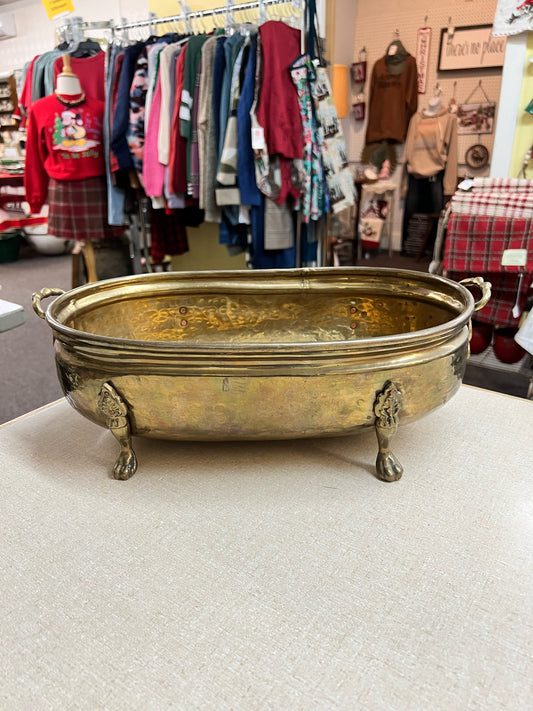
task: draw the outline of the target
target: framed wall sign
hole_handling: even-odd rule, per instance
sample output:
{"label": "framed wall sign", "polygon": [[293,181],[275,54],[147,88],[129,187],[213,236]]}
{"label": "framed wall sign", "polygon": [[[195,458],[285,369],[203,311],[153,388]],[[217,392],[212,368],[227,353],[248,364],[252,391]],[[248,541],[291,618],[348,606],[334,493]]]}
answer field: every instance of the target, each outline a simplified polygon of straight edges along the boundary
{"label": "framed wall sign", "polygon": [[458,135],[468,135],[491,134],[493,130],[496,106],[495,102],[480,102],[478,103],[467,103],[459,104],[457,112],[458,128]]}
{"label": "framed wall sign", "polygon": [[441,35],[438,71],[444,71],[501,67],[504,63],[506,41],[506,37],[492,37],[492,25],[481,25],[477,26],[456,27],[452,34],[448,28],[442,28]]}

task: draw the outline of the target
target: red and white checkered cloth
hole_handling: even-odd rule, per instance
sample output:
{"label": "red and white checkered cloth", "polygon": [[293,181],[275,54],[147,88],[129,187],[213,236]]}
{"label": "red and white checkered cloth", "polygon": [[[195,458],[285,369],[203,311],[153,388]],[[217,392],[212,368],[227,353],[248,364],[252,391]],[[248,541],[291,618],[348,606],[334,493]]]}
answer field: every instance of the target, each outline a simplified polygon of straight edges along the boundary
{"label": "red and white checkered cloth", "polygon": [[[492,296],[489,304],[476,314],[476,319],[499,326],[516,326],[519,320],[512,317],[512,309],[517,295],[519,271],[525,272],[519,299],[521,312],[525,306],[528,291],[533,280],[533,216],[528,218],[498,217],[483,215],[469,215],[455,214],[452,209],[449,221],[443,260],[443,270],[448,277],[457,281],[468,276],[481,276],[492,284]],[[502,266],[501,262],[504,251],[510,249],[527,249],[527,262],[525,267],[513,266]]]}
{"label": "red and white checkered cloth", "polygon": [[479,177],[473,179],[473,183],[472,192],[476,193],[478,192],[493,191],[517,193],[533,193],[533,180],[520,178],[507,178],[501,177],[495,178]]}
{"label": "red and white checkered cloth", "polygon": [[452,199],[452,213],[471,216],[475,215],[496,217],[517,218],[533,218],[533,192],[509,192],[488,190],[488,191],[472,193],[456,192]]}
{"label": "red and white checkered cloth", "polygon": [[[529,218],[493,217],[482,215],[466,216],[452,212],[449,219],[443,264],[444,269],[449,271],[502,272],[515,272],[524,271],[533,272],[533,216]],[[527,253],[527,262],[525,267],[511,266],[501,266],[504,250],[526,249]]]}

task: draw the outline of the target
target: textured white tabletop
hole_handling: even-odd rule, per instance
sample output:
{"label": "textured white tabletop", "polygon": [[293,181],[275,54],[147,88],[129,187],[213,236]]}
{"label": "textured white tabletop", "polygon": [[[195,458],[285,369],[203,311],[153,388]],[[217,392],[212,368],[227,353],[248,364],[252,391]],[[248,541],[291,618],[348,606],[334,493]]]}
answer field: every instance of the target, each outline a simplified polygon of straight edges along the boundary
{"label": "textured white tabletop", "polygon": [[123,483],[109,478],[118,446],[111,434],[84,419],[61,401],[0,428],[1,477],[0,516],[0,638],[3,644],[0,707],[9,711],[114,710],[373,711],[517,711],[533,709],[533,530],[532,483],[533,403],[463,386],[457,395],[441,409],[399,430],[392,447],[406,469],[400,482],[385,484],[372,476],[377,444],[372,429],[358,437],[269,443],[180,443],[134,440],[140,468],[132,479]]}

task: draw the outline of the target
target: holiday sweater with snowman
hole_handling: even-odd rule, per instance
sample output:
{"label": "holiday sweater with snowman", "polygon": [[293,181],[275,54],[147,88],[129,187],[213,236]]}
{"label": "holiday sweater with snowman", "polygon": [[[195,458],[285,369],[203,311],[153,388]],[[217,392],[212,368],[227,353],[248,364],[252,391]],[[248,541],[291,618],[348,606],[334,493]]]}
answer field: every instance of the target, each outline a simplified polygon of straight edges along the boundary
{"label": "holiday sweater with snowman", "polygon": [[106,174],[102,142],[102,130],[105,102],[88,97],[76,102],[73,97],[61,97],[51,95],[38,100],[32,105],[28,120],[24,182],[26,197],[32,213],[38,213],[47,201],[49,178],[61,181],[77,181]]}

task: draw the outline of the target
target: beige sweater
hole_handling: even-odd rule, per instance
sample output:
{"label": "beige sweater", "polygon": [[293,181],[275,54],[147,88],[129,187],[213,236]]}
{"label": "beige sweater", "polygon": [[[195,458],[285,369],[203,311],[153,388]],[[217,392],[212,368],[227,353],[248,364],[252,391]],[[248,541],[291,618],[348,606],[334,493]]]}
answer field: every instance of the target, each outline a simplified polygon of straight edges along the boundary
{"label": "beige sweater", "polygon": [[410,121],[406,140],[405,153],[405,160],[407,172],[417,178],[431,177],[444,170],[443,185],[445,195],[451,195],[456,191],[457,177],[457,119],[455,115],[450,113],[446,107],[433,115],[426,115],[424,111],[416,113]]}

